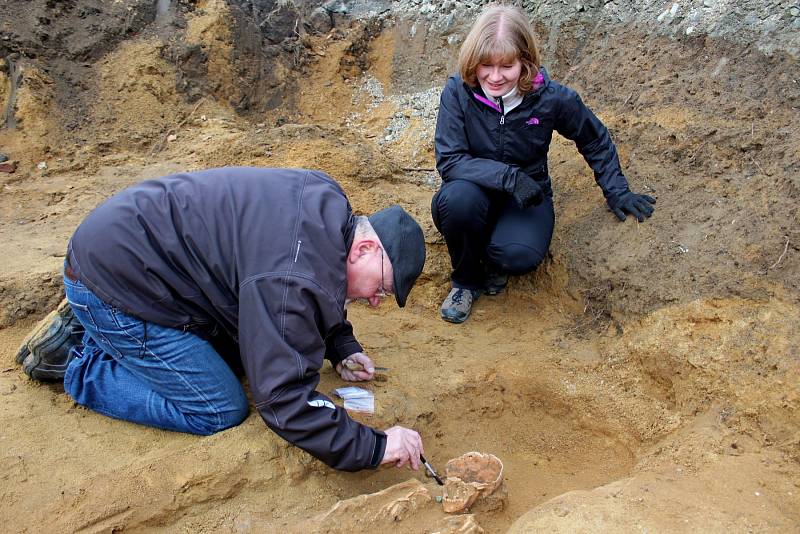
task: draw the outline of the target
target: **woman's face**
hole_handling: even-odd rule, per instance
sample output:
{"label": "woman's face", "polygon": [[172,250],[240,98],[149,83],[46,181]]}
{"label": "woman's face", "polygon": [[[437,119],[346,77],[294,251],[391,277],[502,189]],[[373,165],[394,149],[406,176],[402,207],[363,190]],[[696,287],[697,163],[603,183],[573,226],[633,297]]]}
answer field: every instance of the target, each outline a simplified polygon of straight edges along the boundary
{"label": "woman's face", "polygon": [[492,58],[491,61],[480,63],[477,68],[476,73],[479,82],[488,95],[494,97],[500,97],[510,92],[517,84],[519,80],[521,72],[521,63],[519,59],[514,59],[511,63],[503,58]]}

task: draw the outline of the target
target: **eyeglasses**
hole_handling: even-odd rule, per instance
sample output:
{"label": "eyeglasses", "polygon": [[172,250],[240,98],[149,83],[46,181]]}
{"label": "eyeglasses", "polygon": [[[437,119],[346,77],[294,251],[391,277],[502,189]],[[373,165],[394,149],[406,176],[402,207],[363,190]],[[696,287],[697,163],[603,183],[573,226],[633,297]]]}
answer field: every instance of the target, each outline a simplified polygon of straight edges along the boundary
{"label": "eyeglasses", "polygon": [[387,290],[385,285],[384,272],[384,251],[381,247],[381,283],[374,295],[383,298],[392,295],[392,291]]}

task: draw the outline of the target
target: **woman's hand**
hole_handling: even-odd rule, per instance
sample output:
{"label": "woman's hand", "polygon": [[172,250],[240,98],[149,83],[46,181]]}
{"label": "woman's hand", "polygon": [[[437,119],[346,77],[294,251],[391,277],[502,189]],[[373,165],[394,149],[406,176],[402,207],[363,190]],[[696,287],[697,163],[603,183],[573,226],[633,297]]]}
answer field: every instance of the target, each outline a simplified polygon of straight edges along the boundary
{"label": "woman's hand", "polygon": [[627,213],[634,216],[640,223],[651,216],[654,210],[653,206],[657,200],[648,195],[642,194],[637,194],[629,191],[620,195],[616,203],[611,207],[611,211],[615,214],[620,221],[624,221]]}
{"label": "woman's hand", "polygon": [[374,379],[375,366],[371,359],[365,354],[361,352],[357,352],[347,357],[336,365],[336,370],[343,380],[356,382],[359,381],[368,381]]}
{"label": "woman's hand", "polygon": [[531,206],[539,205],[543,201],[544,197],[543,191],[536,181],[523,172],[518,172],[512,196],[514,200],[521,209],[526,209]]}

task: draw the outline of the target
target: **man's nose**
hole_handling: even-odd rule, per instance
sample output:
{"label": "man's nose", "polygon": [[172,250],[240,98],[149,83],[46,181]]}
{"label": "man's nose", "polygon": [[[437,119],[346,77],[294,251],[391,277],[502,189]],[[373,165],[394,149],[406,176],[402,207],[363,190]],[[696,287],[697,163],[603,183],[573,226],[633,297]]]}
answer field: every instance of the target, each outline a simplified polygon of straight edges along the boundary
{"label": "man's nose", "polygon": [[373,296],[368,299],[367,299],[371,307],[378,307],[381,301],[381,297],[377,296]]}

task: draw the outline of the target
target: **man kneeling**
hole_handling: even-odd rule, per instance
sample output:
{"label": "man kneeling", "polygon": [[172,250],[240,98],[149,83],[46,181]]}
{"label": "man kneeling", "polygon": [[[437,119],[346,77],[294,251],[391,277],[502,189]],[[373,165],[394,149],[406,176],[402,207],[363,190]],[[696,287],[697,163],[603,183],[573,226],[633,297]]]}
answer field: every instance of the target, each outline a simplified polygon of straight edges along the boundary
{"label": "man kneeling", "polygon": [[[349,300],[362,298],[374,307],[391,292],[402,308],[425,262],[425,243],[419,224],[398,205],[366,217],[354,216],[342,188],[323,172],[293,169],[223,168],[163,177],[130,187],[101,204],[81,223],[69,243],[64,272],[65,293],[71,309],[62,307],[49,328],[22,348],[23,368],[32,378],[63,379],[66,392],[82,405],[108,416],[169,430],[207,435],[241,423],[248,413],[248,400],[233,368],[244,368],[256,407],[266,424],[277,434],[335,468],[353,471],[385,464],[418,468],[423,446],[418,432],[398,426],[382,432],[352,420],[345,411],[315,390],[325,357],[346,380],[372,380],[375,367],[356,339],[344,308]],[[85,330],[80,344],[63,351],[73,342],[80,326]]]}

